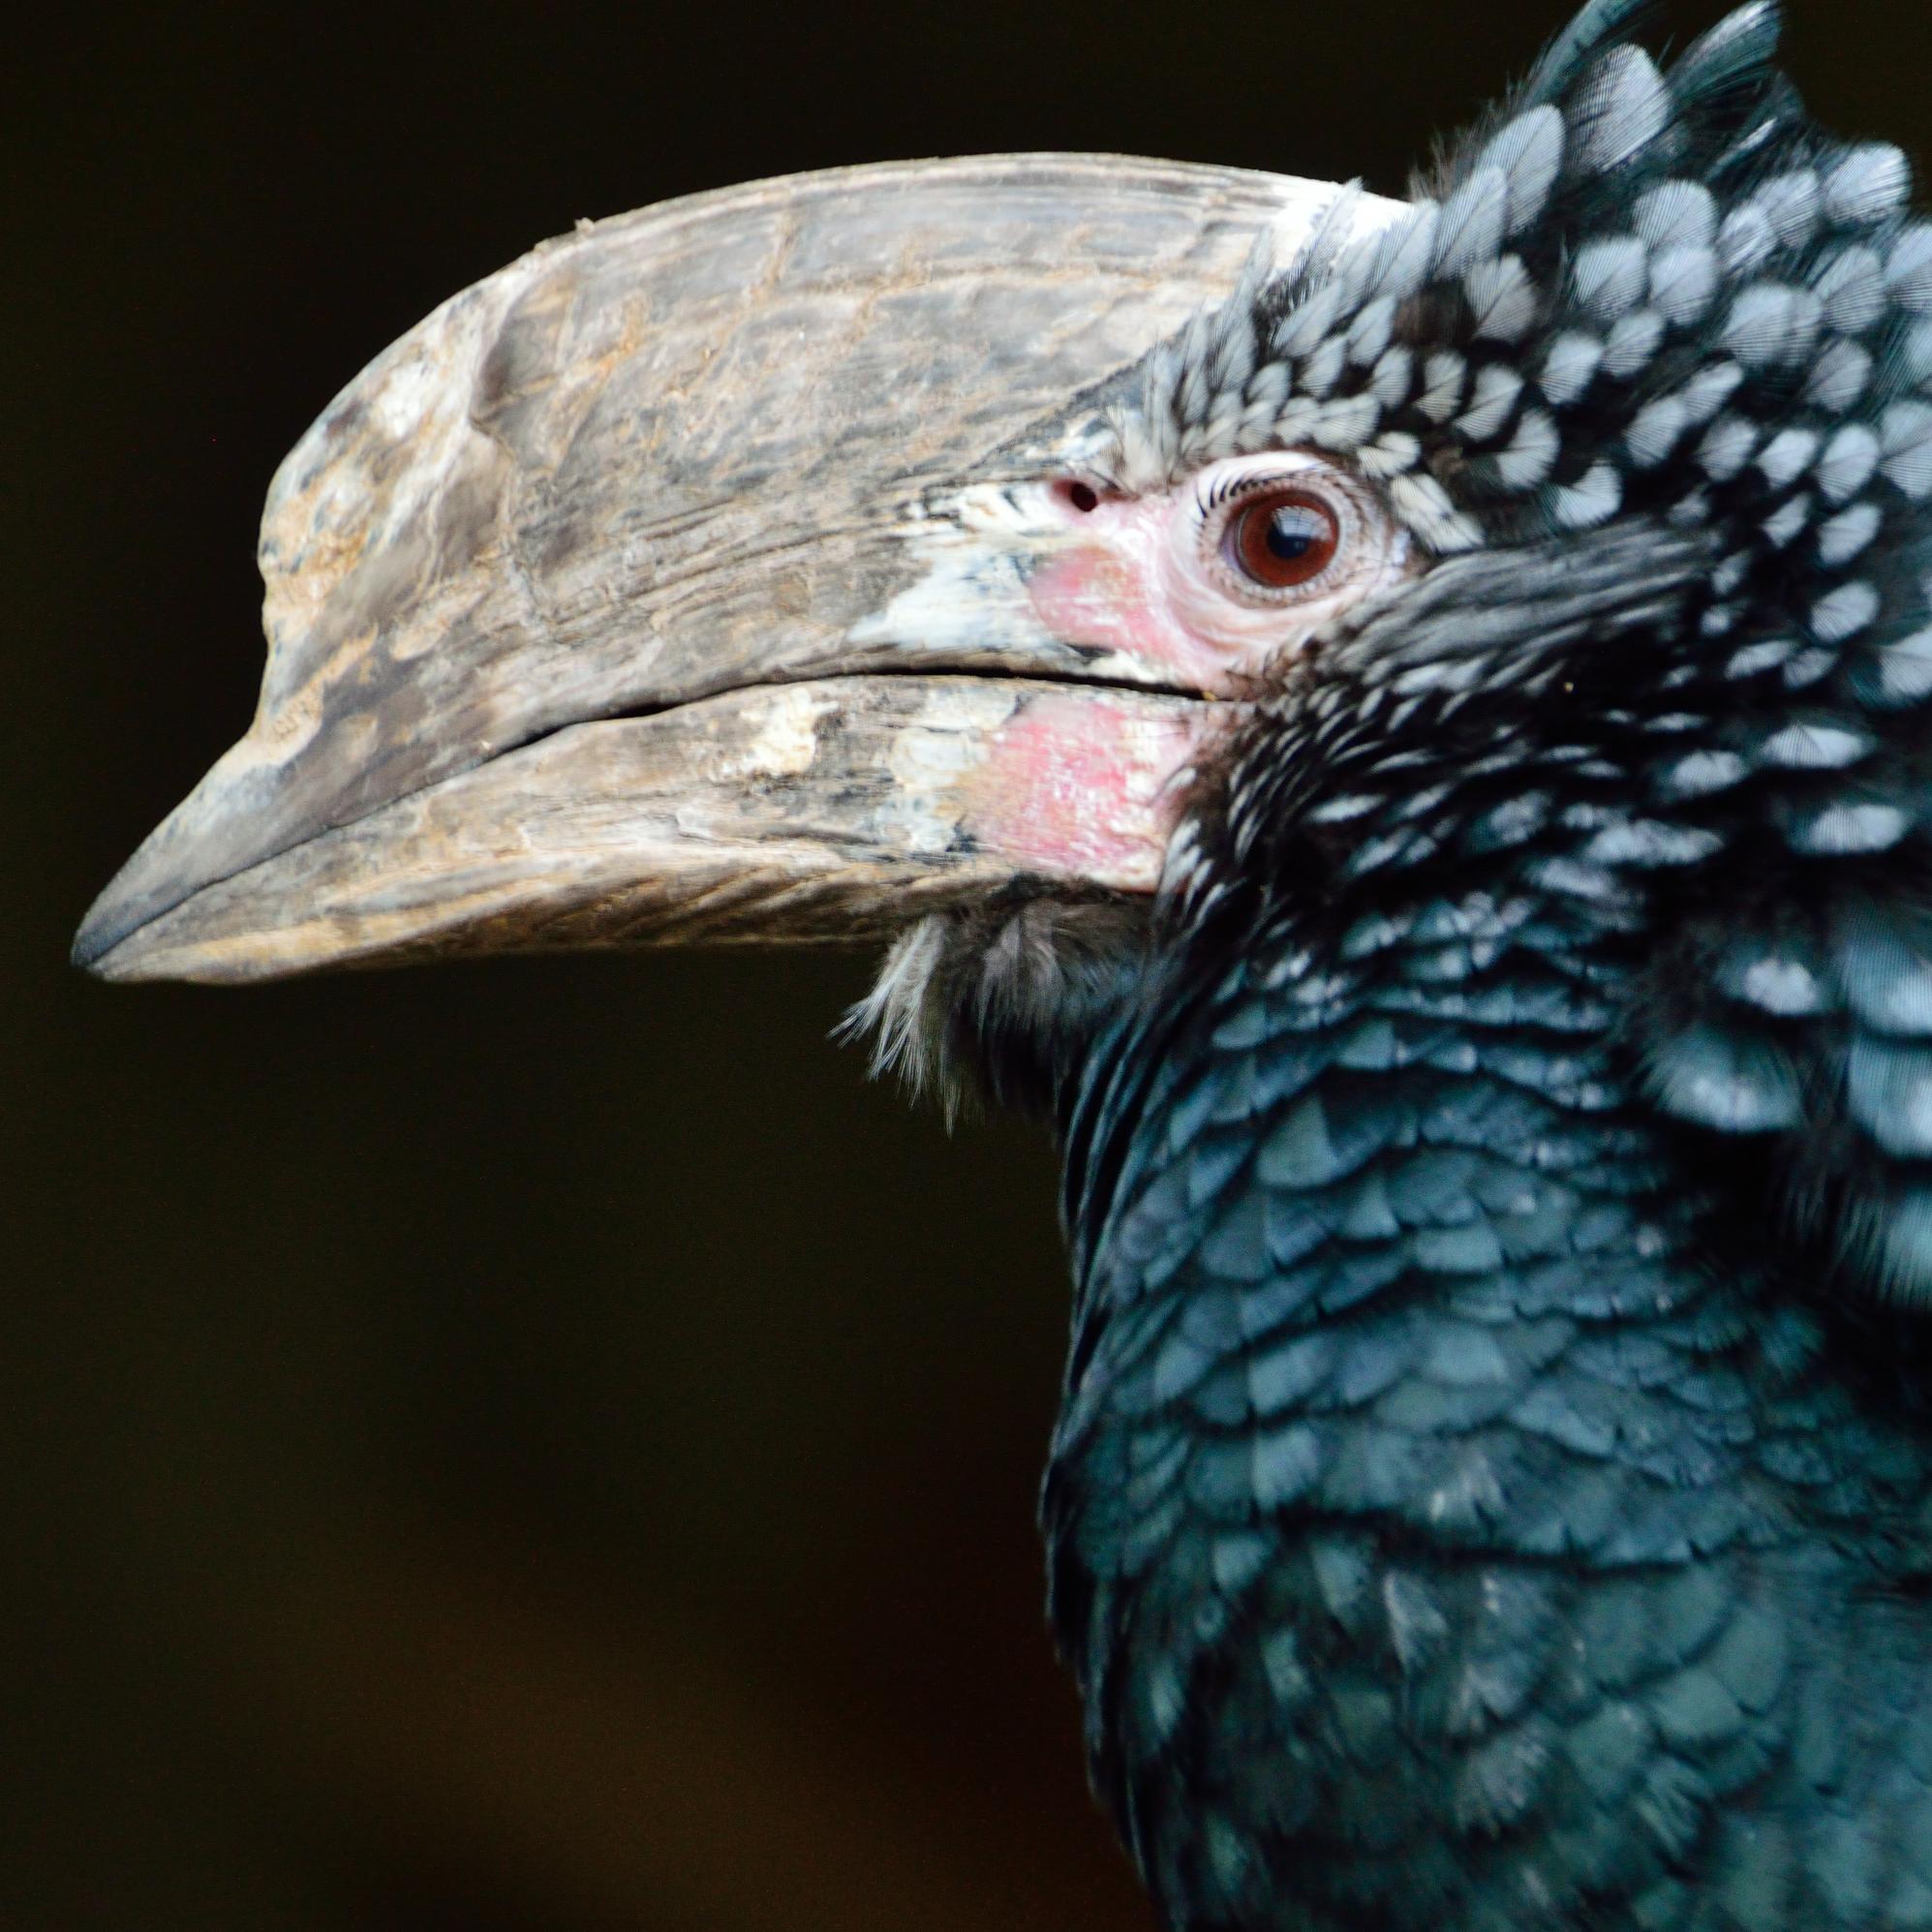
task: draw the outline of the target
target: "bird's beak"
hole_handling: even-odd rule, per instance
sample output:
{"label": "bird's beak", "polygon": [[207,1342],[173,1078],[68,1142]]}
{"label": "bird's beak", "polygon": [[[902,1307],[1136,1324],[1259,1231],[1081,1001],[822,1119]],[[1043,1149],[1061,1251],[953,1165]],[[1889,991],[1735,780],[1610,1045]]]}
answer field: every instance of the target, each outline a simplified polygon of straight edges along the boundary
{"label": "bird's beak", "polygon": [[75,956],[107,978],[248,979],[441,952],[708,939],[860,937],[1025,874],[1145,892],[1156,881],[1175,784],[1217,711],[1172,666],[1124,643],[1085,643],[1034,595],[1041,563],[1076,544],[1078,451],[1098,407],[1150,347],[1232,284],[1258,230],[1273,227],[1290,249],[1334,191],[1279,177],[1120,159],[1038,156],[885,166],[760,183],[579,229],[452,298],[343,391],[279,470],[261,529],[268,662],[253,726],[134,855],[88,914]]}

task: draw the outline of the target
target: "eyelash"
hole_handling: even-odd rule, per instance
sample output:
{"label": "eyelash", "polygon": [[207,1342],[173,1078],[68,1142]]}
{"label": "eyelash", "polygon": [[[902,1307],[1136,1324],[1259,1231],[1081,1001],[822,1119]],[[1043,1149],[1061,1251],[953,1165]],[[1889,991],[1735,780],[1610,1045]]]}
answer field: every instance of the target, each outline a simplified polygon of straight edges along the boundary
{"label": "eyelash", "polygon": [[1235,472],[1226,474],[1216,479],[1204,498],[1197,483],[1195,494],[1195,505],[1198,517],[1204,524],[1217,507],[1237,498],[1286,480],[1284,473],[1263,471],[1247,473]]}

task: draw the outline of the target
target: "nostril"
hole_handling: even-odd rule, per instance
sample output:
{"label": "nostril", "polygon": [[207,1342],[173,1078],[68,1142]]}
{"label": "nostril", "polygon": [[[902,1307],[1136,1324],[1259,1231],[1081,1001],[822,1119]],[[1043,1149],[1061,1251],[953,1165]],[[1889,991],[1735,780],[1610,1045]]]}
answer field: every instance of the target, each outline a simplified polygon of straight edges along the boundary
{"label": "nostril", "polygon": [[1083,480],[1062,480],[1055,485],[1056,492],[1063,503],[1082,515],[1095,510],[1099,500],[1096,491]]}

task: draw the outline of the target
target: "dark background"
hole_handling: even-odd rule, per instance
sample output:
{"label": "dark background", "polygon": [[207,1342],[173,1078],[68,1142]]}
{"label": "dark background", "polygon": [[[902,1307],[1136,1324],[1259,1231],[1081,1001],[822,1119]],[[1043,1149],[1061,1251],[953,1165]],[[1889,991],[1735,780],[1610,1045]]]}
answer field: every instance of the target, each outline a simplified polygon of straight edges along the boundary
{"label": "dark background", "polygon": [[[65,967],[67,939],[94,891],[246,721],[261,660],[253,531],[271,468],[341,383],[442,298],[575,220],[761,174],[881,157],[1029,147],[1141,151],[1398,185],[1430,134],[1468,115],[1560,19],[1559,1],[975,5],[839,13],[739,6],[80,9],[10,44],[0,126],[5,566],[0,1295],[0,1921],[11,1927],[395,1928],[1075,1932],[1150,1920],[1083,1786],[1075,1708],[1045,1640],[1031,1504],[1057,1382],[1065,1300],[1047,1146],[1010,1122],[944,1133],[824,1039],[867,961],[737,956],[498,964],[230,993],[97,988]],[[1925,0],[1795,0],[1791,63],[1827,119],[1923,150],[1932,39]]]}

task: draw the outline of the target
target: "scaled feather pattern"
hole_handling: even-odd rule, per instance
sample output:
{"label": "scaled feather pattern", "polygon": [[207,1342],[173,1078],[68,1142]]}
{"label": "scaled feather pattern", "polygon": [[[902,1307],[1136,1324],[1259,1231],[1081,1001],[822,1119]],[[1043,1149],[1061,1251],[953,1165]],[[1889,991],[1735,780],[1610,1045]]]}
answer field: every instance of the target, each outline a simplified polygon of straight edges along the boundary
{"label": "scaled feather pattern", "polygon": [[[1256,261],[1232,298],[1152,352],[1094,444],[1093,474],[1123,494],[1164,489],[1219,458],[1286,446],[1323,452],[1378,489],[1425,562],[1278,666],[1223,755],[1198,774],[1143,950],[1085,989],[1039,1057],[1066,1144],[1065,1211],[1078,1278],[1072,1351],[1045,1496],[1055,1622],[1085,1695],[1093,1773],[1172,1927],[1932,1927],[1932,1439],[1921,1305],[1932,1301],[1932,239],[1897,149],[1825,135],[1775,67],[1776,9],[1746,5],[1664,66],[1629,38],[1625,0],[1595,0],[1505,104],[1419,183],[1411,211],[1363,240],[1344,199],[1295,262]],[[935,997],[953,954],[926,930],[880,998],[904,1051],[920,999],[980,1044],[997,1076],[1027,1024],[984,990]]]}
{"label": "scaled feather pattern", "polygon": [[[1932,860],[1924,830],[1932,771],[1921,706],[1932,690],[1932,227],[1909,209],[1910,169],[1894,146],[1837,142],[1816,128],[1771,62],[1778,21],[1768,3],[1740,9],[1662,71],[1636,46],[1605,45],[1631,8],[1587,9],[1509,106],[1419,187],[1413,211],[1369,240],[1337,244],[1334,224],[1288,271],[1253,284],[1150,358],[1137,406],[1116,413],[1102,467],[1139,488],[1239,451],[1312,443],[1365,465],[1416,539],[1436,556],[1503,551],[1522,569],[1577,567],[1593,530],[1646,531],[1659,578],[1693,551],[1692,579],[1614,656],[1587,619],[1523,643],[1508,609],[1438,624],[1447,647],[1411,656],[1402,696],[1493,684],[1619,684],[1619,742],[1588,748],[1626,776],[1624,803],[1650,828],[1592,844],[1605,894],[1673,901],[1668,951],[1652,968],[1671,997],[1648,1008],[1641,1045],[1649,1091],[1669,1111],[1708,1126],[1787,1126],[1794,1195],[1829,1210],[1846,1266],[1894,1295],[1932,1295],[1932,1150],[1874,1111],[1873,1093],[1920,1096],[1916,1042],[1932,1040],[1932,924],[1910,915],[1892,881]],[[1411,627],[1402,614],[1330,644],[1322,671],[1376,685],[1392,660],[1379,636]],[[1803,1017],[1753,997],[1752,963],[1806,973],[1818,996]],[[1229,831],[1279,824],[1272,786],[1260,781],[1230,807]],[[1406,757],[1429,734],[1416,721],[1371,734],[1382,756]],[[1286,766],[1272,731],[1254,745],[1252,763]],[[1874,990],[1902,981],[1926,993],[1889,997],[1881,1022]],[[1905,1109],[1932,1115],[1932,1088]],[[1326,762],[1297,782],[1329,783]]]}

